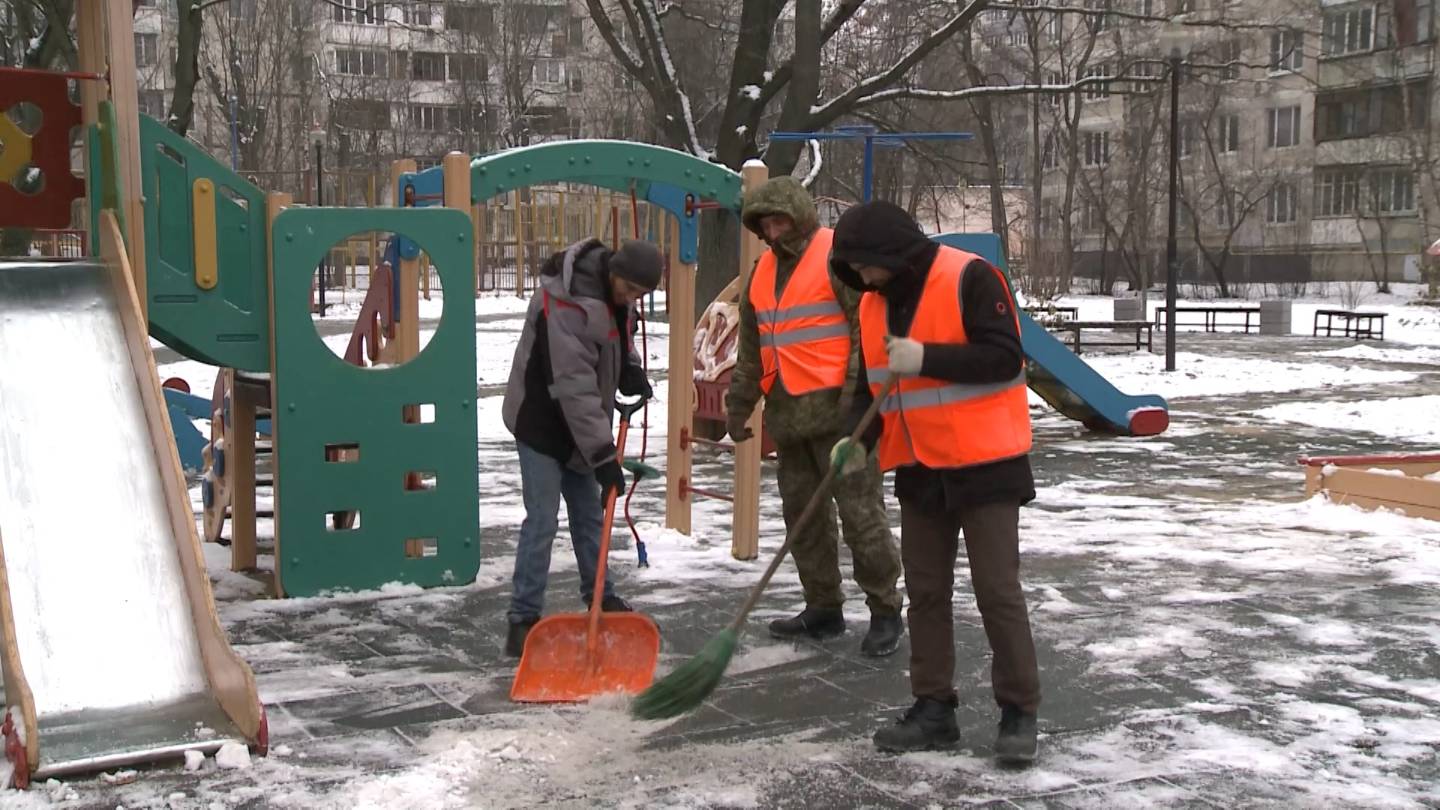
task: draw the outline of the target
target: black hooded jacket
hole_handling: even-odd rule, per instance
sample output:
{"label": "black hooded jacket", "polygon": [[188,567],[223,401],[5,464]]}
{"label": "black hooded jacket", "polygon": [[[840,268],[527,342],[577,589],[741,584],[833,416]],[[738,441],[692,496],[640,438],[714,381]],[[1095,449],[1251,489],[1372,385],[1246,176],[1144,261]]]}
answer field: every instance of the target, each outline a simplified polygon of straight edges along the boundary
{"label": "black hooded jacket", "polygon": [[[891,335],[908,336],[930,268],[941,246],[925,236],[908,212],[888,202],[878,201],[850,208],[836,224],[830,267],[837,280],[854,289],[880,293],[886,301],[888,325]],[[1002,275],[978,259],[963,276],[957,310],[967,334],[967,344],[925,343],[921,375],[949,382],[979,384],[1002,382],[1014,378],[1024,370],[1024,356],[1014,310],[1014,299]],[[895,485],[897,499],[930,512],[953,511],[995,502],[1029,503],[1036,495],[1028,455],[976,467],[936,470],[917,464],[896,470]],[[862,362],[846,433],[851,432],[872,401]],[[882,289],[870,288],[853,268],[858,265],[882,266],[896,274]],[[881,433],[878,420],[867,432],[865,443],[872,448]]]}

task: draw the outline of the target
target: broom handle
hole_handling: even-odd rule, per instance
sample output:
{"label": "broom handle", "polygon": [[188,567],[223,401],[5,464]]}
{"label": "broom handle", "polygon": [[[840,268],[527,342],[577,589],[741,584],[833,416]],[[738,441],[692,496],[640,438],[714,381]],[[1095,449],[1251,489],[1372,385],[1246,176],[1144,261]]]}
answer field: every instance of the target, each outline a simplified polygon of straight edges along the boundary
{"label": "broom handle", "polygon": [[[788,532],[782,545],[730,624],[730,629],[735,632],[739,630],[759,600],[779,566],[788,553],[794,536],[819,509],[823,500],[829,497],[829,489],[837,474],[836,467],[832,464],[797,520]],[[878,414],[883,402],[899,382],[899,375],[891,373],[881,391],[873,400],[848,438],[853,442],[858,442]]]}

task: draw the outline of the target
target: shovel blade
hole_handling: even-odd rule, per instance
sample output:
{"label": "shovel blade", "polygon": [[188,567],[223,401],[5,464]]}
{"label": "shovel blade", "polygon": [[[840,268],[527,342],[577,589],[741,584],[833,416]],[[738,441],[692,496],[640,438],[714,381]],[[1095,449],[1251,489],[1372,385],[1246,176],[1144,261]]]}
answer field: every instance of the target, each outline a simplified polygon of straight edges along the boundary
{"label": "shovel blade", "polygon": [[509,698],[517,702],[581,702],[606,693],[635,694],[647,688],[653,681],[660,645],[659,629],[650,618],[637,613],[605,613],[600,616],[596,650],[592,657],[587,644],[589,616],[585,614],[563,614],[543,618],[530,630]]}

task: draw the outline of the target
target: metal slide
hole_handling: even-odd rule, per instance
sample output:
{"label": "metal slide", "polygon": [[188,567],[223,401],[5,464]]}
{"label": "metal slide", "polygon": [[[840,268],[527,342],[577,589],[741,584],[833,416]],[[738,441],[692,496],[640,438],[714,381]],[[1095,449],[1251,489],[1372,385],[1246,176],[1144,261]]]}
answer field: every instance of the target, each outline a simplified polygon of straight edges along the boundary
{"label": "metal slide", "polygon": [[187,749],[213,751],[228,741],[264,748],[265,726],[250,669],[229,647],[218,622],[160,390],[128,272],[112,263],[0,262],[0,611],[7,715],[24,733],[25,763],[16,762],[18,785],[23,771],[36,778],[177,756]]}
{"label": "metal slide", "polygon": [[[1161,434],[1169,426],[1168,407],[1164,399],[1156,395],[1128,395],[1120,391],[1093,368],[1024,312],[1019,314],[1029,387],[1065,417],[1082,422],[1089,429],[1124,435],[1143,436]],[[981,256],[1008,273],[998,237],[992,233],[948,233],[932,237],[935,241]]]}

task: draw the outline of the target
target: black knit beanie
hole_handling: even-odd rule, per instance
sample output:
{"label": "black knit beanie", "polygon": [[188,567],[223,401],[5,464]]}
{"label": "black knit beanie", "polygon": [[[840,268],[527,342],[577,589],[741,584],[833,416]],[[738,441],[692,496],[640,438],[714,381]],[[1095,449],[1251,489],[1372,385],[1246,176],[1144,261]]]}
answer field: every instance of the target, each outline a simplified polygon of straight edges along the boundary
{"label": "black knit beanie", "polygon": [[610,256],[607,267],[609,272],[647,290],[655,290],[661,282],[664,267],[664,257],[656,247],[648,242],[627,239],[617,251]]}

